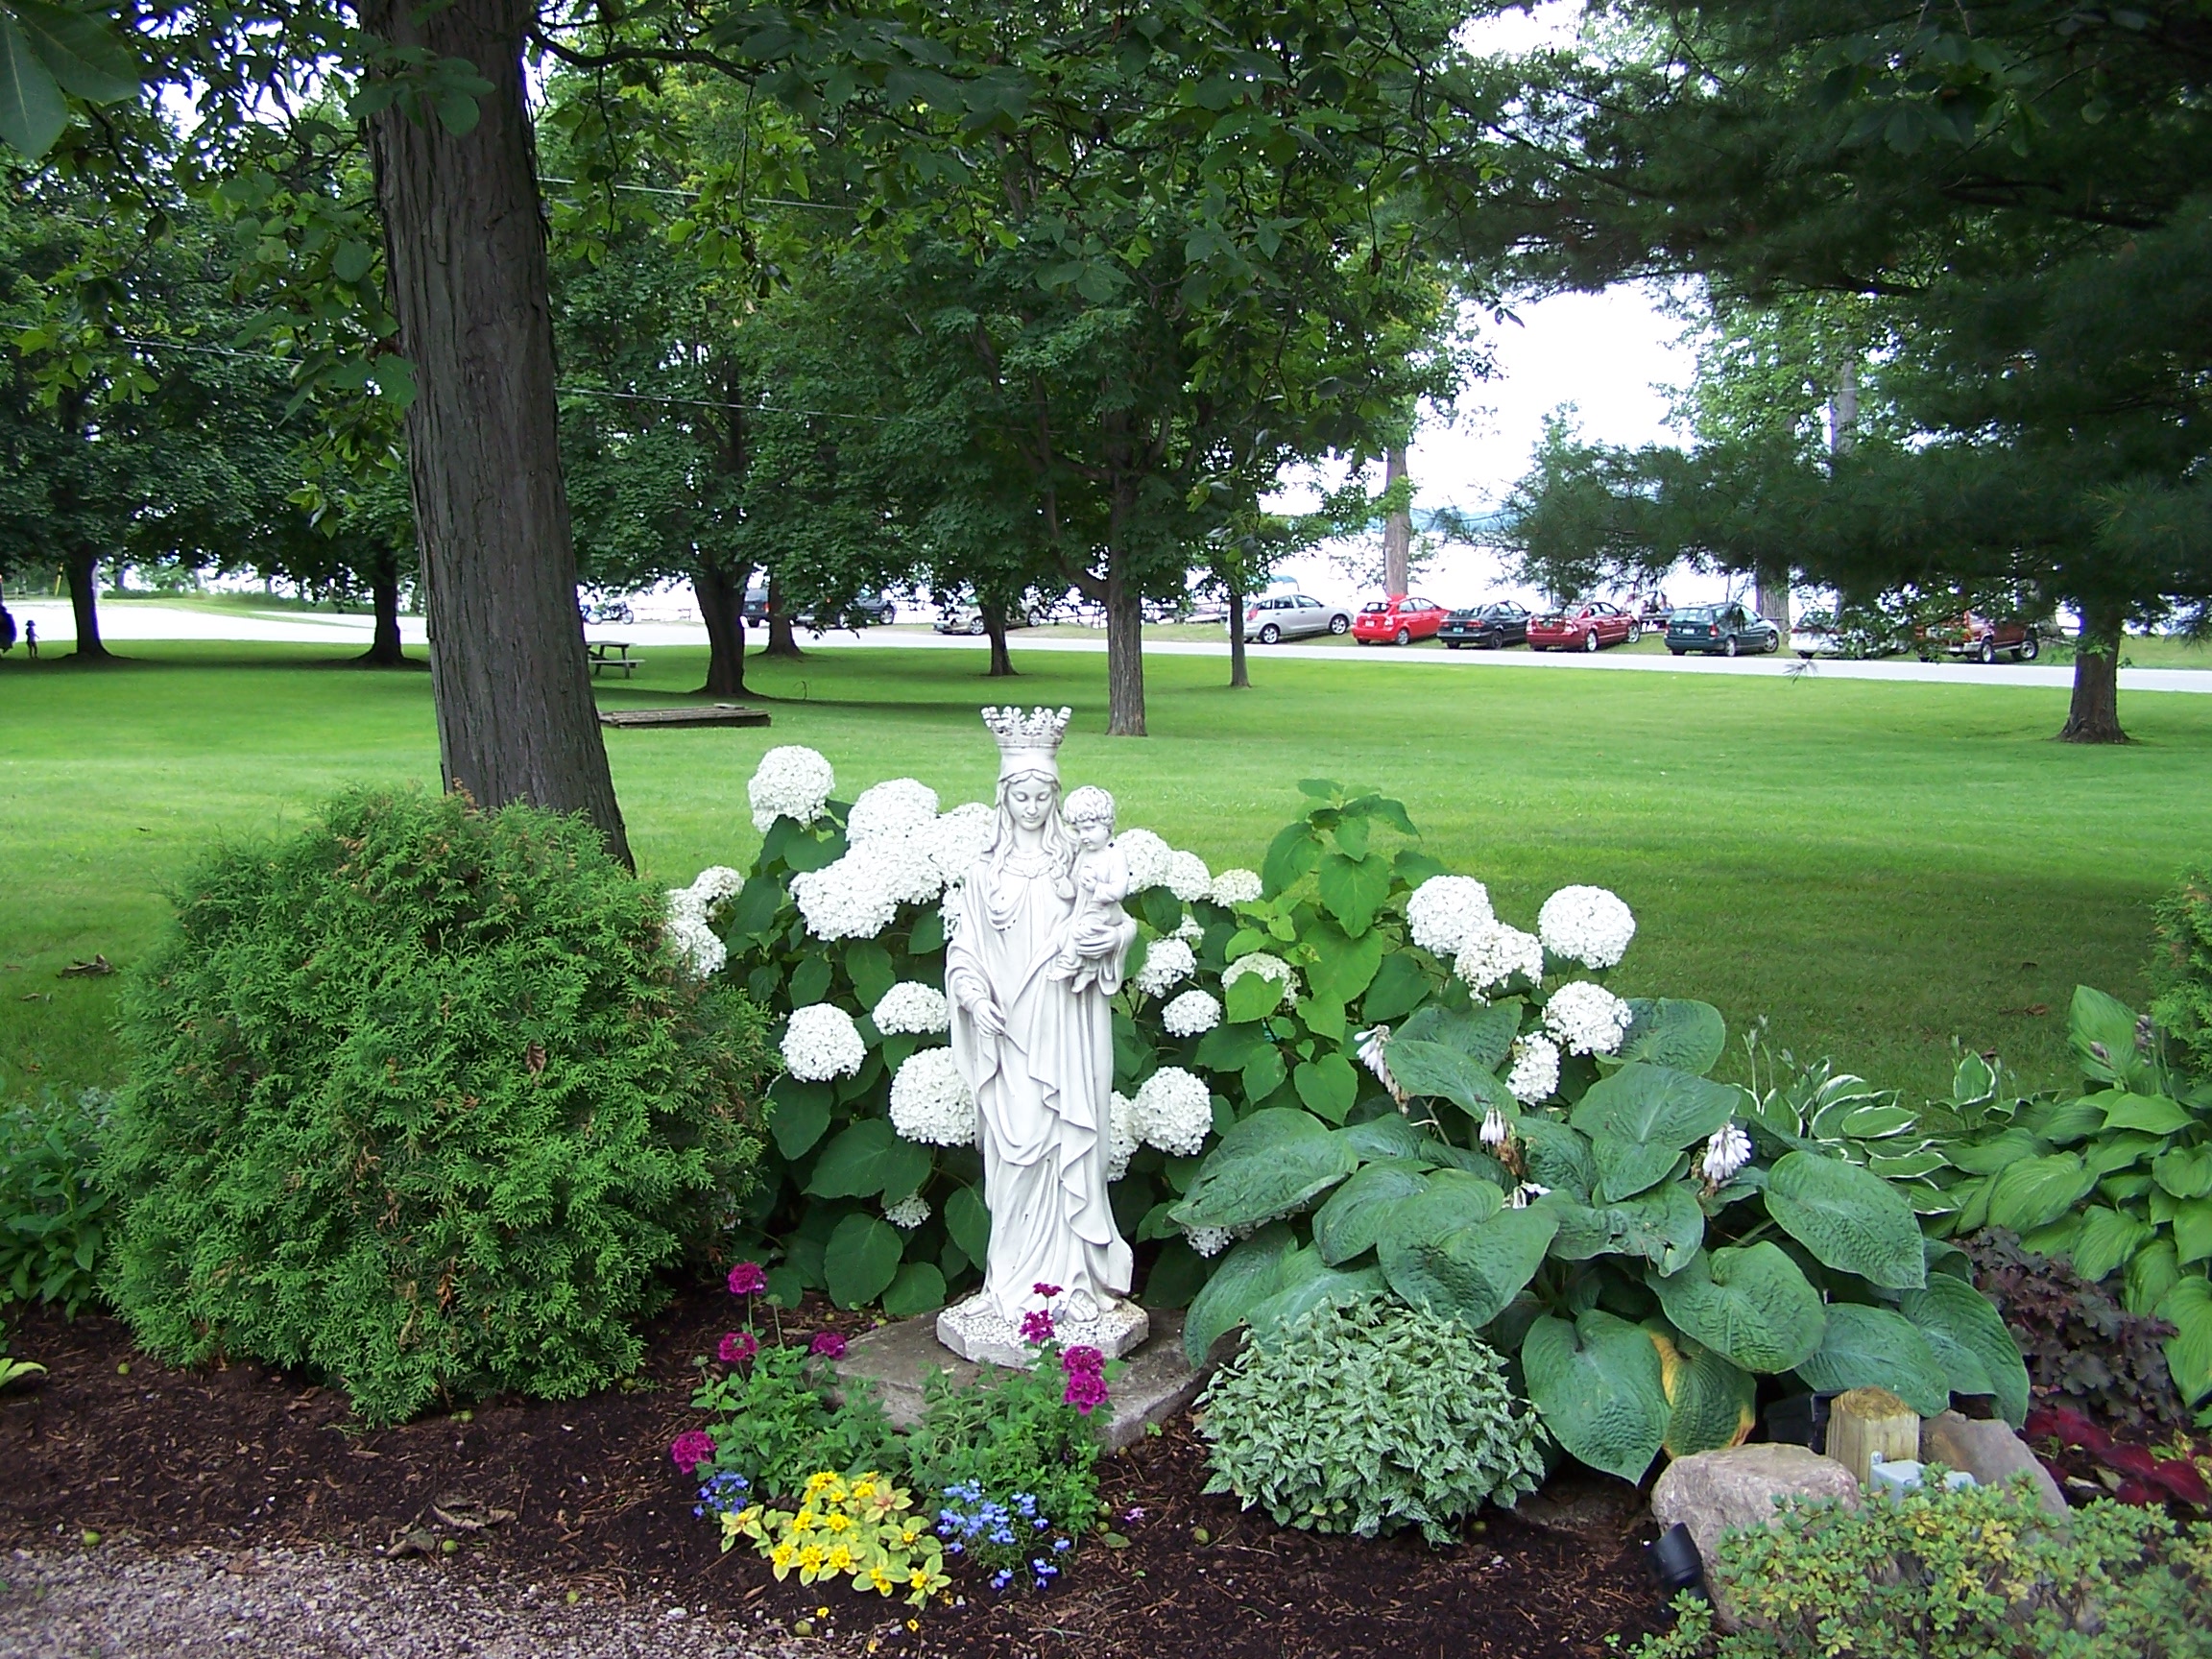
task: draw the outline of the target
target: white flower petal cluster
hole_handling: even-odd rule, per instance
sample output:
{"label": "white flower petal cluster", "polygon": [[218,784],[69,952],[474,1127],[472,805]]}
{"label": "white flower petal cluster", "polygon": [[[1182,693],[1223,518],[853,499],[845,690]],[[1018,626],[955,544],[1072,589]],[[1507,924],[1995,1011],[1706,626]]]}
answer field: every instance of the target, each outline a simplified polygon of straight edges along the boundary
{"label": "white flower petal cluster", "polygon": [[1131,982],[1143,995],[1158,997],[1192,974],[1196,966],[1195,952],[1190,944],[1172,937],[1152,940],[1149,944],[1143,964]]}
{"label": "white flower petal cluster", "polygon": [[1506,1082],[1507,1090],[1524,1105],[1535,1105],[1548,1099],[1557,1091],[1560,1069],[1560,1049],[1554,1042],[1541,1034],[1532,1033],[1516,1040],[1512,1051],[1512,1064]]}
{"label": "white flower petal cluster", "polygon": [[1286,1005],[1295,998],[1298,987],[1297,974],[1292,966],[1280,957],[1267,952],[1254,952],[1238,958],[1228,966],[1221,978],[1225,988],[1251,974],[1258,974],[1280,985],[1282,989],[1281,1003]]}
{"label": "white flower petal cluster", "polygon": [[1176,898],[1186,902],[1193,902],[1209,897],[1213,886],[1213,877],[1203,859],[1195,854],[1178,851],[1171,854],[1164,879],[1165,884]]}
{"label": "white flower petal cluster", "polygon": [[1247,869],[1232,868],[1218,873],[1214,877],[1209,896],[1214,903],[1227,907],[1258,902],[1263,896],[1263,883],[1260,874]]}
{"label": "white flower petal cluster", "polygon": [[742,888],[744,878],[740,873],[727,866],[713,866],[702,871],[689,887],[667,890],[668,919],[663,932],[687,972],[702,980],[720,971],[727,961],[727,946],[709,926],[712,909]]}
{"label": "white flower petal cluster", "polygon": [[1485,1147],[1495,1149],[1504,1144],[1511,1135],[1510,1125],[1501,1111],[1493,1105],[1487,1110],[1479,1131],[1479,1140]]}
{"label": "white flower petal cluster", "polygon": [[1633,1020],[1627,1002],[1591,981],[1573,981],[1559,987],[1551,997],[1545,1008],[1544,1021],[1547,1029],[1571,1051],[1579,1054],[1611,1053],[1617,1049]]}
{"label": "white flower petal cluster", "polygon": [[688,891],[699,898],[709,908],[734,895],[744,886],[745,877],[733,867],[717,865],[706,868],[698,874]]}
{"label": "white flower petal cluster", "polygon": [[918,1193],[884,1208],[883,1218],[902,1231],[912,1231],[926,1222],[933,1213],[928,1202]]}
{"label": "white flower petal cluster", "polygon": [[947,997],[936,989],[919,981],[902,981],[894,984],[873,1009],[872,1019],[878,1031],[884,1035],[902,1034],[926,1035],[945,1032],[950,1026],[950,1011]]}
{"label": "white flower petal cluster", "polygon": [[993,833],[996,820],[995,809],[987,804],[971,802],[958,805],[940,815],[933,824],[919,832],[930,859],[944,882],[949,885],[962,881],[980,857]]}
{"label": "white flower petal cluster", "polygon": [[1551,1189],[1533,1182],[1522,1182],[1514,1190],[1508,1199],[1509,1207],[1517,1210],[1526,1209],[1532,1200],[1549,1194]]}
{"label": "white flower petal cluster", "polygon": [[1214,1123],[1211,1093],[1204,1080],[1183,1068],[1162,1067],[1142,1083],[1133,1102],[1133,1125],[1139,1140],[1172,1155],[1194,1156],[1201,1150]]}
{"label": "white flower petal cluster", "polygon": [[1545,902],[1539,913],[1538,933],[1544,947],[1554,954],[1599,970],[1614,966],[1623,958],[1637,928],[1631,909],[1610,890],[1589,885],[1571,885],[1554,892]]}
{"label": "white flower petal cluster", "polygon": [[1186,914],[1179,922],[1171,937],[1184,942],[1194,945],[1203,939],[1205,930],[1195,918]]}
{"label": "white flower petal cluster", "polygon": [[1494,915],[1486,887],[1477,878],[1454,876],[1436,876],[1426,880],[1409,895],[1405,904],[1409,936],[1414,944],[1448,961],[1457,956],[1477,928],[1491,922]]}
{"label": "white flower petal cluster", "polygon": [[1108,1158],[1107,1177],[1110,1182],[1118,1182],[1125,1176],[1130,1163],[1140,1144],[1136,1127],[1136,1110],[1134,1101],[1118,1091],[1111,1094],[1108,1131]]}
{"label": "white flower petal cluster", "polygon": [[1164,884],[1167,880],[1173,851],[1164,839],[1152,831],[1139,828],[1125,830],[1117,835],[1115,843],[1127,862],[1131,880],[1131,893]]}
{"label": "white flower petal cluster", "polygon": [[906,836],[934,824],[938,815],[938,796],[934,790],[913,779],[894,779],[872,785],[856,798],[848,816],[846,830],[848,842],[854,845],[885,836]]}
{"label": "white flower petal cluster", "polygon": [[1385,1023],[1376,1025],[1358,1034],[1357,1057],[1382,1085],[1403,1111],[1407,1101],[1407,1093],[1399,1084],[1387,1063],[1387,1047],[1391,1035],[1390,1027]]}
{"label": "white flower petal cluster", "polygon": [[1215,1227],[1186,1228],[1187,1238],[1191,1248],[1201,1257],[1210,1258],[1219,1255],[1231,1245],[1235,1237],[1229,1230]]}
{"label": "white flower petal cluster", "polygon": [[1193,989],[1180,994],[1166,1004],[1161,1013],[1163,1026],[1170,1036],[1187,1037],[1199,1035],[1218,1025],[1223,1018],[1222,1004],[1213,996],[1202,989]]}
{"label": "white flower petal cluster", "polygon": [[1454,972],[1479,998],[1506,983],[1518,974],[1537,983],[1543,978],[1544,951],[1538,937],[1493,919],[1473,927],[1454,961]]}
{"label": "white flower petal cluster", "polygon": [[890,1118],[896,1134],[917,1143],[957,1146],[974,1144],[978,1135],[977,1106],[950,1048],[940,1046],[919,1050],[902,1063],[893,1079],[890,1094]]}
{"label": "white flower petal cluster", "polygon": [[933,902],[945,887],[924,843],[913,836],[885,834],[860,842],[824,869],[793,877],[789,887],[809,933],[819,939],[874,938],[891,924],[902,904]]}
{"label": "white flower petal cluster", "polygon": [[1703,1175],[1715,1188],[1725,1185],[1751,1160],[1753,1149],[1749,1137],[1743,1127],[1731,1120],[1709,1138],[1701,1167]]}
{"label": "white flower petal cluster", "polygon": [[755,829],[764,835],[779,816],[789,817],[805,825],[819,819],[835,782],[830,763],[817,751],[798,744],[772,748],[762,757],[747,787]]}
{"label": "white flower petal cluster", "polygon": [[831,1003],[816,1003],[793,1010],[781,1045],[781,1056],[790,1074],[803,1081],[826,1081],[857,1073],[866,1057],[866,1045],[851,1014]]}

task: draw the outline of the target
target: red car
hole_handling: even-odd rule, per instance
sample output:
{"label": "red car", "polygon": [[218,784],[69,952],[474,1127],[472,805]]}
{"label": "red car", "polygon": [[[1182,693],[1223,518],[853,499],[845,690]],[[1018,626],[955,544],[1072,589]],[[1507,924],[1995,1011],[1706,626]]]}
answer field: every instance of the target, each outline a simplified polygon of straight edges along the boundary
{"label": "red car", "polygon": [[2009,654],[2015,661],[2032,661],[2039,655],[2039,640],[2034,626],[2012,620],[1993,620],[1970,612],[1957,620],[1918,629],[1916,644],[1922,661],[1932,661],[1939,654],[1969,658],[1985,664],[1994,663],[2001,653]]}
{"label": "red car", "polygon": [[1570,649],[1594,653],[1604,646],[1638,642],[1643,633],[1639,618],[1605,601],[1593,601],[1564,612],[1554,612],[1530,619],[1527,640],[1531,650]]}
{"label": "red car", "polygon": [[1375,644],[1388,641],[1402,646],[1419,638],[1434,637],[1449,613],[1448,609],[1418,597],[1401,596],[1367,602],[1353,620],[1352,635],[1361,644]]}

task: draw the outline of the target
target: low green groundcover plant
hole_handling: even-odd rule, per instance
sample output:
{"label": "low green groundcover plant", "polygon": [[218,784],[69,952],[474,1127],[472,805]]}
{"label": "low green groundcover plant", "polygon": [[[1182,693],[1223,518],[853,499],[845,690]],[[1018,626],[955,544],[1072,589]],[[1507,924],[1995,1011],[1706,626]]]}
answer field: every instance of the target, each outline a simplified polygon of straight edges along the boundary
{"label": "low green groundcover plant", "polygon": [[2150,969],[2154,994],[2152,1012],[2156,1022],[2184,1053],[2189,1069],[2199,1076],[2212,1077],[2212,865],[2191,870],[2157,907],[2157,941]]}
{"label": "low green groundcover plant", "polygon": [[60,1305],[70,1318],[94,1296],[111,1202],[93,1175],[110,1098],[102,1091],[86,1090],[66,1095],[50,1090],[39,1100],[0,1108],[0,1307],[13,1300]]}
{"label": "low green groundcover plant", "polygon": [[[2022,1358],[1957,1246],[1924,1241],[1918,1215],[1944,1206],[1930,1172],[1945,1166],[1910,1110],[1848,1078],[1808,1075],[1762,1093],[1711,1078],[1728,1039],[1719,1012],[1694,998],[1620,998],[1603,984],[1637,930],[1627,904],[1595,886],[1560,888],[1526,931],[1496,915],[1482,882],[1443,869],[1398,801],[1315,779],[1255,869],[1217,871],[1142,829],[1120,829],[1139,934],[1114,1017],[1113,1208],[1126,1237],[1158,1247],[1140,1293],[1150,1307],[1189,1306],[1184,1339],[1194,1359],[1240,1325],[1260,1336],[1312,1308],[1390,1296],[1473,1330],[1519,1361],[1527,1395],[1551,1436],[1583,1462],[1633,1480],[1656,1458],[1733,1444],[1750,1431],[1758,1376],[1831,1391],[1878,1382],[1933,1415],[1960,1394],[1989,1398],[2016,1425],[2029,1404]],[[993,829],[989,805],[951,806],[911,778],[878,782],[843,805],[826,757],[792,746],[768,752],[749,789],[763,846],[750,873],[714,867],[670,899],[693,968],[744,987],[778,1022],[784,1070],[770,1091],[768,1172],[745,1216],[784,1304],[816,1287],[843,1306],[924,1313],[974,1284],[989,1241],[974,1106],[946,1046],[943,895],[970,870]]]}
{"label": "low green groundcover plant", "polygon": [[1429,1314],[1389,1298],[1339,1308],[1324,1303],[1244,1347],[1212,1382],[1202,1402],[1214,1473],[1208,1492],[1234,1492],[1247,1507],[1262,1503],[1280,1525],[1369,1537],[1417,1525],[1431,1542],[1448,1542],[1462,1520],[1489,1502],[1508,1508],[1539,1485],[1545,1474],[1544,1434],[1533,1413],[1512,1394],[1497,1353],[1458,1320]]}
{"label": "low green groundcover plant", "polygon": [[760,1019],[738,993],[701,984],[678,966],[662,895],[615,864],[589,824],[520,806],[481,813],[462,799],[411,793],[345,795],[297,836],[217,852],[184,879],[173,927],[125,988],[124,1022],[132,1068],[110,1121],[101,1172],[118,1206],[103,1285],[146,1349],[179,1364],[224,1354],[315,1369],[345,1389],[365,1419],[390,1422],[445,1400],[509,1388],[547,1398],[579,1395],[634,1370],[642,1354],[637,1320],[666,1298],[659,1272],[708,1242],[748,1183],[758,1146],[751,1091],[761,1070]]}
{"label": "low green groundcover plant", "polygon": [[2212,1527],[2178,1527],[2159,1509],[2096,1500],[2055,1525],[2026,1485],[1944,1491],[1933,1484],[1894,1502],[1869,1502],[1855,1511],[1791,1503],[1778,1528],[1755,1527],[1729,1533],[1720,1546],[1714,1580],[1744,1627],[1733,1633],[1717,1633],[1711,1607],[1688,1596],[1676,1599],[1676,1628],[1639,1645],[1634,1659],[2202,1659],[2212,1652]]}

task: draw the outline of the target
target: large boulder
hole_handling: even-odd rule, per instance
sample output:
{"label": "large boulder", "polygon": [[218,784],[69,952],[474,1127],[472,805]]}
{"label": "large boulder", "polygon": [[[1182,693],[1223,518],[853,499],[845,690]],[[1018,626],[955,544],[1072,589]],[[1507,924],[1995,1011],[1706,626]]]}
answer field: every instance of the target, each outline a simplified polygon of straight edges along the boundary
{"label": "large boulder", "polygon": [[1781,1501],[1831,1502],[1855,1509],[1860,1500],[1859,1484],[1843,1465],[1800,1446],[1777,1443],[1745,1445],[1698,1454],[1672,1461],[1657,1480],[1650,1499],[1653,1515],[1663,1528],[1678,1524],[1688,1527],[1706,1569],[1707,1584],[1719,1622],[1725,1629],[1737,1629],[1737,1620],[1714,1582],[1720,1540],[1725,1531],[1760,1525],[1776,1526]]}
{"label": "large boulder", "polygon": [[2018,1434],[2001,1420],[1976,1420],[1950,1409],[1922,1423],[1920,1455],[1922,1461],[1971,1474],[1983,1485],[2011,1485],[2023,1473],[2030,1477],[2044,1510],[2055,1519],[2065,1520],[2070,1508],[2057,1482]]}

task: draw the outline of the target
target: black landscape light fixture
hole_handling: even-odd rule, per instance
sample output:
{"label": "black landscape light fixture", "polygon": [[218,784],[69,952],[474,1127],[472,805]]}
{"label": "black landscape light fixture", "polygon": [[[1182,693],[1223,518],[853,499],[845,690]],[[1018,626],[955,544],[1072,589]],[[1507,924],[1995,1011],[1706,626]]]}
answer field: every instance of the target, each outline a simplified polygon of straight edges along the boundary
{"label": "black landscape light fixture", "polygon": [[1668,1527],[1656,1540],[1646,1546],[1647,1562],[1663,1592],[1663,1599],[1670,1603],[1677,1594],[1687,1592],[1703,1599],[1709,1599],[1703,1581],[1703,1564],[1695,1542],[1686,1526],[1678,1523]]}

